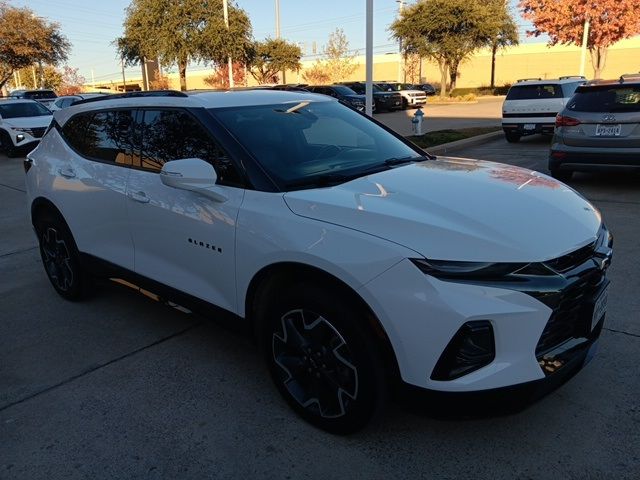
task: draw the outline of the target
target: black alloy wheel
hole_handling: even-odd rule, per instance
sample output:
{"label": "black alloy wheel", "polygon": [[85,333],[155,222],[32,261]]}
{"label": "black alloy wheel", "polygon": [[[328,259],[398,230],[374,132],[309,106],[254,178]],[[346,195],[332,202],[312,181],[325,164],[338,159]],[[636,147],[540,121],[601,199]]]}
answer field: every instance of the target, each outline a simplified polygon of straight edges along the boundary
{"label": "black alloy wheel", "polygon": [[322,287],[308,286],[304,288],[293,286],[287,294],[281,295],[278,303],[268,309],[267,326],[262,337],[265,355],[272,377],[278,389],[293,409],[305,419],[316,426],[332,433],[344,434],[351,433],[362,428],[381,411],[387,396],[387,378],[377,346],[377,339],[373,337],[360,312],[338,294]]}
{"label": "black alloy wheel", "polygon": [[73,239],[65,223],[53,214],[45,214],[35,222],[39,241],[40,254],[46,274],[55,290],[64,298],[70,300],[78,300],[85,296],[87,283],[85,274],[80,265],[78,252]]}

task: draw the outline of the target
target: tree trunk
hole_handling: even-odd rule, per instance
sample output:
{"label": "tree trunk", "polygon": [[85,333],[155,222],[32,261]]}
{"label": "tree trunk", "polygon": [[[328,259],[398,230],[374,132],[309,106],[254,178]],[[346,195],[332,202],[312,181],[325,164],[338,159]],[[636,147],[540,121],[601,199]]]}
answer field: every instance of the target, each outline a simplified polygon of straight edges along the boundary
{"label": "tree trunk", "polygon": [[180,60],[178,63],[179,70],[180,88],[181,91],[187,91],[186,75],[187,63],[186,59],[184,60]]}
{"label": "tree trunk", "polygon": [[13,74],[13,72],[12,72],[8,74],[7,73],[4,77],[0,77],[0,89],[2,89],[5,85],[11,78],[11,77]]}
{"label": "tree trunk", "polygon": [[458,73],[459,61],[455,60],[451,63],[450,68],[450,92],[452,92],[456,87]]}
{"label": "tree trunk", "polygon": [[605,68],[607,55],[608,51],[607,47],[594,47],[589,48],[590,51],[594,73],[594,79],[601,79],[602,70]]}
{"label": "tree trunk", "polygon": [[492,54],[491,69],[490,88],[493,89],[495,88],[495,69],[496,57],[498,46],[497,42],[494,42],[492,46]]}
{"label": "tree trunk", "polygon": [[441,76],[440,95],[441,98],[445,98],[447,95],[448,67],[448,63],[444,60],[439,60],[438,65],[440,72]]}

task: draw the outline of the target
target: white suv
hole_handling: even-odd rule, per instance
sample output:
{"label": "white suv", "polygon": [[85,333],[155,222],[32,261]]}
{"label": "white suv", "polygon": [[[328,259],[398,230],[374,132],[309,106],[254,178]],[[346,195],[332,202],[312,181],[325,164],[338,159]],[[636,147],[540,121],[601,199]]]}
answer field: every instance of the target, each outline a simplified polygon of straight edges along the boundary
{"label": "white suv", "polygon": [[40,103],[33,100],[12,100],[0,100],[0,147],[9,157],[13,157],[34,147],[46,131],[52,120],[52,112]]}
{"label": "white suv", "polygon": [[430,156],[375,121],[325,95],[260,90],[235,92],[127,94],[85,101],[55,113],[53,127],[25,161],[28,200],[45,270],[54,288],[67,300],[81,299],[92,276],[123,279],[209,317],[224,314],[251,325],[277,388],[297,413],[327,431],[345,433],[363,427],[380,409],[395,382],[451,394],[522,389],[545,389],[572,375],[590,358],[603,325],[608,281],[604,275],[611,256],[611,238],[597,210],[571,189],[543,174],[501,164]]}
{"label": "white suv", "polygon": [[553,134],[555,126],[555,117],[564,107],[566,103],[573,95],[577,87],[585,83],[586,79],[582,76],[565,76],[556,80],[530,79],[519,79],[509,90],[502,107],[502,125],[507,142],[518,142],[522,136],[537,134]]}

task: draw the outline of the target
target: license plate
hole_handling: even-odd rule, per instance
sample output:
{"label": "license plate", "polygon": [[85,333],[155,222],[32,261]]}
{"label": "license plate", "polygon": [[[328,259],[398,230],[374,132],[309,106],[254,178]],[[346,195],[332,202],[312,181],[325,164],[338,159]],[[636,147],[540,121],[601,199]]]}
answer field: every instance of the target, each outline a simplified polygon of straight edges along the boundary
{"label": "license plate", "polygon": [[591,322],[591,330],[593,331],[596,326],[605,313],[607,305],[608,297],[608,288],[606,288],[600,295],[596,301],[594,307],[593,314]]}
{"label": "license plate", "polygon": [[596,129],[595,136],[621,136],[621,124],[597,124]]}
{"label": "license plate", "polygon": [[523,129],[526,130],[535,130],[536,126],[535,124],[524,124]]}

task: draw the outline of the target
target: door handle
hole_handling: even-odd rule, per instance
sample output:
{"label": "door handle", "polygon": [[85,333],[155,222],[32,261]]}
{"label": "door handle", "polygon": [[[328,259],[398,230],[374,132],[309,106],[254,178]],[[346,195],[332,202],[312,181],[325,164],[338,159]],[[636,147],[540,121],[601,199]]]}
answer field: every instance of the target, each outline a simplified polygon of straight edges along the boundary
{"label": "door handle", "polygon": [[60,168],[59,170],[58,168],[58,172],[62,177],[69,178],[75,178],[76,174],[74,170],[70,168]]}
{"label": "door handle", "polygon": [[131,199],[140,203],[149,203],[150,199],[148,198],[144,192],[140,191],[136,192],[127,192],[127,196]]}

